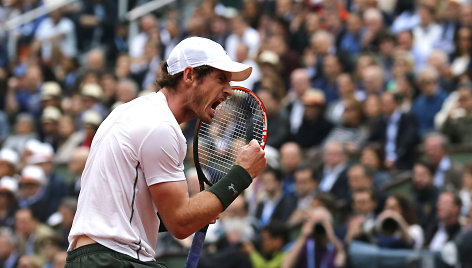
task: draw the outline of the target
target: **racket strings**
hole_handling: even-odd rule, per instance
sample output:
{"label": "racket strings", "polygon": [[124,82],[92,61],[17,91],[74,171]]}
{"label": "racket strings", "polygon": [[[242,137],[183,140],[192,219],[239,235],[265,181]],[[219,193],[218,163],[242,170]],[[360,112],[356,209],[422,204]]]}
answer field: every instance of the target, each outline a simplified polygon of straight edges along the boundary
{"label": "racket strings", "polygon": [[233,96],[218,106],[211,124],[202,123],[200,130],[198,141],[198,148],[200,164],[205,171],[209,174],[209,181],[214,184],[227,174],[235,162],[239,148],[247,144],[250,140],[255,139],[261,143],[264,133],[264,119],[260,105],[254,98],[248,97],[247,93],[238,90],[234,90]]}

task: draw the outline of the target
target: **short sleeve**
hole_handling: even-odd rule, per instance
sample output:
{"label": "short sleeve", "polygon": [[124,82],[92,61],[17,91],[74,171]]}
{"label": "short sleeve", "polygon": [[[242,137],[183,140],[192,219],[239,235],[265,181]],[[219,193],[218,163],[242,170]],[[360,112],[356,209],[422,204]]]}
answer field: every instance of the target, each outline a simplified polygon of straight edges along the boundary
{"label": "short sleeve", "polygon": [[142,141],[139,152],[139,160],[148,186],[161,182],[185,180],[183,161],[185,157],[185,149],[183,152],[181,147],[185,145],[185,139],[182,140],[176,131],[172,126],[164,124],[155,128],[148,133]]}

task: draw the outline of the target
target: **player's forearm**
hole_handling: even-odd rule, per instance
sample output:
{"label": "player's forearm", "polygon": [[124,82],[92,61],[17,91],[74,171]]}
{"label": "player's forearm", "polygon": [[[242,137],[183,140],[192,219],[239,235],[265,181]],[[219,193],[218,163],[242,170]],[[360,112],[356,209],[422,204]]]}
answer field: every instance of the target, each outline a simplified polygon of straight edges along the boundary
{"label": "player's forearm", "polygon": [[167,228],[174,236],[180,239],[185,238],[198,231],[217,218],[219,214],[223,211],[223,206],[217,197],[210,192],[204,191],[189,199],[187,204],[180,207],[176,207],[174,217],[164,220]]}

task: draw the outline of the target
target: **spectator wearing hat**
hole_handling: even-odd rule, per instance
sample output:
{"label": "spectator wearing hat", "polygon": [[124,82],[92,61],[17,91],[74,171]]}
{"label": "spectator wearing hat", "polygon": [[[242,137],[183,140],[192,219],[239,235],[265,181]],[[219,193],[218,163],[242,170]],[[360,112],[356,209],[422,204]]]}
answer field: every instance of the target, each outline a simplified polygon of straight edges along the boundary
{"label": "spectator wearing hat", "polygon": [[81,90],[82,102],[83,111],[90,110],[90,109],[94,110],[99,113],[102,117],[103,118],[105,118],[107,114],[107,110],[103,103],[101,103],[101,100],[103,96],[103,90],[101,86],[97,84],[92,83],[88,83],[83,85]]}
{"label": "spectator wearing hat", "polygon": [[19,156],[17,152],[13,150],[8,148],[3,148],[5,149],[0,150],[0,178],[4,176],[8,176],[12,177],[16,175],[18,166],[20,162],[20,160]]}
{"label": "spectator wearing hat", "polygon": [[59,108],[61,105],[62,90],[60,85],[56,82],[52,81],[47,81],[49,82],[44,82],[41,87],[41,101],[43,109],[50,106],[57,107]]}
{"label": "spectator wearing hat", "polygon": [[[54,152],[52,146],[47,143],[40,143],[36,146],[33,146],[32,150],[31,155],[26,158],[27,165],[33,165],[37,166],[41,168],[46,178],[44,185],[44,195],[47,200],[47,208],[45,208],[45,214],[49,215],[56,211],[62,199],[66,196],[68,192],[67,187],[63,179],[54,169],[53,158],[54,160]],[[42,221],[45,218],[41,218]]]}
{"label": "spectator wearing hat", "polygon": [[50,206],[50,201],[46,193],[46,189],[48,180],[42,169],[38,166],[29,165],[24,168],[21,174],[21,178],[19,184],[19,198],[18,203],[20,208],[29,208],[32,212],[41,222],[45,222],[52,213],[49,208]]}
{"label": "spectator wearing hat", "polygon": [[59,136],[58,133],[58,122],[61,116],[61,111],[57,108],[53,106],[49,106],[44,108],[41,117],[41,123],[39,131],[39,140],[43,142],[49,143],[55,150],[57,149]]}
{"label": "spectator wearing hat", "polygon": [[14,224],[14,215],[18,207],[17,205],[18,183],[17,179],[5,176],[0,179],[0,227],[8,227],[13,228]]}
{"label": "spectator wearing hat", "polygon": [[85,134],[84,140],[83,141],[81,145],[83,146],[90,147],[92,142],[92,140],[102,121],[102,118],[100,114],[93,110],[88,110],[83,113],[82,120],[82,127]]}
{"label": "spectator wearing hat", "polygon": [[324,93],[318,89],[308,89],[303,95],[301,99],[304,107],[303,112],[303,119],[297,133],[293,135],[293,140],[303,148],[307,149],[319,146],[324,140],[333,127],[333,124],[326,120],[324,115],[325,111],[325,102]]}

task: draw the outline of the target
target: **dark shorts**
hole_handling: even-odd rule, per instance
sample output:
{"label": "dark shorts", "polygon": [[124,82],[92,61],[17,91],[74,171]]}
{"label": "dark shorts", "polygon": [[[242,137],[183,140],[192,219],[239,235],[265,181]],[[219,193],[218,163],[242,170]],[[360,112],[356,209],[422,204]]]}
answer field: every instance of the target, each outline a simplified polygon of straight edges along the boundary
{"label": "dark shorts", "polygon": [[119,253],[103,246],[103,245],[97,243],[93,244],[87,245],[78,248],[67,253],[66,268],[79,268],[84,267],[86,268],[103,267],[117,268],[132,267],[142,268],[149,267],[165,268],[167,267],[155,261],[146,262],[140,261],[125,254]]}

